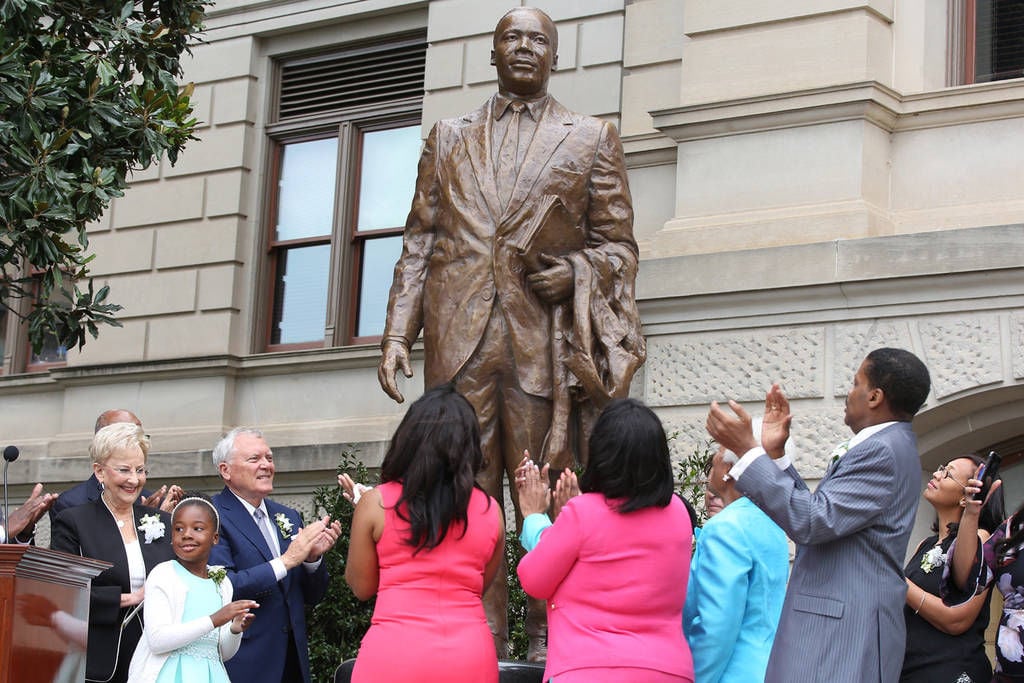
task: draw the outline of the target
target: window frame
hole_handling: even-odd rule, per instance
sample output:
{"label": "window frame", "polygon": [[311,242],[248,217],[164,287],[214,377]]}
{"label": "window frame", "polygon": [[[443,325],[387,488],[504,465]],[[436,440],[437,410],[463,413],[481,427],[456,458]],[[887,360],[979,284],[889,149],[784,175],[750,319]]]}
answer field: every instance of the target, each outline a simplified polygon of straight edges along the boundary
{"label": "window frame", "polygon": [[[969,85],[1024,78],[1024,71],[1017,75],[978,81],[976,73],[977,63],[976,55],[978,39],[977,30],[977,0],[950,0],[950,11],[954,19],[950,24],[950,54],[957,56],[958,63],[950,66],[950,85]],[[957,13],[961,10],[963,14],[957,19]]]}
{"label": "window frame", "polygon": [[[405,225],[356,233],[360,182],[363,133],[411,125],[422,126],[422,97],[397,100],[386,104],[355,107],[307,119],[267,124],[266,132],[270,145],[268,158],[267,199],[263,221],[264,303],[258,307],[261,318],[258,322],[262,351],[282,352],[379,343],[381,335],[357,336],[361,244],[367,240],[384,235],[402,234]],[[320,237],[275,242],[275,236],[282,153],[287,144],[338,137],[338,151],[335,176],[335,198],[330,243],[331,252],[327,288],[327,309],[322,340],[272,344],[278,260],[275,250],[297,243],[322,244],[326,242]]]}

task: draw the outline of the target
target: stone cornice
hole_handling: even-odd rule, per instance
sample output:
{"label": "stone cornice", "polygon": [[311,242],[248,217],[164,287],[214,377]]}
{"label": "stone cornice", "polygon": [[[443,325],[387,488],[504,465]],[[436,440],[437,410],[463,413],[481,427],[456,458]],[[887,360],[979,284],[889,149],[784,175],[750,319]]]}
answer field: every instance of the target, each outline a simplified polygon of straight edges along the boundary
{"label": "stone cornice", "polygon": [[926,93],[903,95],[885,85],[871,81],[843,84],[834,86],[651,111],[654,127],[678,142],[853,120],[866,120],[889,132],[972,123],[1024,116],[1024,83],[1018,80],[952,88]]}
{"label": "stone cornice", "polygon": [[[205,377],[251,377],[320,372],[344,369],[377,367],[380,355],[379,348],[375,343],[362,345],[310,350],[285,351],[244,356],[224,355],[92,365],[82,365],[53,368],[46,373],[0,376],[0,389],[15,389],[20,392],[34,391],[53,391],[56,384],[65,387],[107,383]],[[418,344],[413,348],[412,359],[422,358],[422,344]]]}

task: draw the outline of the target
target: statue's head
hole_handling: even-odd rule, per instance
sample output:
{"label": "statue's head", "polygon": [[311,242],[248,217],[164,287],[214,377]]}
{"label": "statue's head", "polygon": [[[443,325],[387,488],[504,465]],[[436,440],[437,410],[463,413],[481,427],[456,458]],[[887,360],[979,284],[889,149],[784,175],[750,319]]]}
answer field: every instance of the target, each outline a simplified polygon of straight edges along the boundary
{"label": "statue's head", "polygon": [[517,7],[505,14],[498,23],[494,31],[491,64],[496,67],[500,91],[507,95],[530,99],[545,95],[550,74],[557,67],[557,29],[549,16],[539,9],[527,7]]}

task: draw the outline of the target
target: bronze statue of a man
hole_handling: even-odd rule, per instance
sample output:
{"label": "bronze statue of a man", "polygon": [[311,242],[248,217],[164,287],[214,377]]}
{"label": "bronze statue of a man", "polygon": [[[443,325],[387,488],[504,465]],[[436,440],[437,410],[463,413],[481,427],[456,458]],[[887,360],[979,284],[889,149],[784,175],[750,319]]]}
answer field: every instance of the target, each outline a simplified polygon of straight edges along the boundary
{"label": "bronze statue of a man", "polygon": [[[557,63],[557,30],[549,16],[536,8],[517,7],[503,16],[495,28],[491,61],[497,70],[499,91],[474,112],[434,124],[421,155],[414,198],[404,233],[404,248],[394,271],[378,376],[384,391],[399,403],[404,399],[396,384],[397,369],[410,378],[409,347],[423,331],[426,388],[452,381],[475,409],[480,422],[484,460],[478,481],[489,494],[502,502],[504,474],[511,480],[526,448],[537,462],[549,462],[553,473],[585,461],[585,444],[596,414],[610,398],[627,396],[631,378],[646,356],[634,291],[638,255],[632,229],[633,215],[622,148],[616,129],[603,120],[570,112],[547,93],[548,80]],[[484,599],[500,656],[507,655],[506,574],[502,571]],[[543,658],[545,629],[543,602],[532,601],[527,621],[531,658]],[[518,499],[514,485],[509,487],[520,524]]]}

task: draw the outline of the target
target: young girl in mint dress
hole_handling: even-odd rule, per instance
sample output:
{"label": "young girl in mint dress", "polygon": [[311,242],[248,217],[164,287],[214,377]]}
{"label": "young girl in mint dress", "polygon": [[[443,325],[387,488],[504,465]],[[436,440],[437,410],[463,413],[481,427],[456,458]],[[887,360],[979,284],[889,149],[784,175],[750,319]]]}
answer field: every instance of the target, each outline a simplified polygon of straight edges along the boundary
{"label": "young girl in mint dress", "polygon": [[253,617],[251,611],[259,605],[251,600],[232,601],[232,587],[222,567],[207,567],[210,551],[218,539],[219,517],[212,503],[202,495],[189,495],[175,507],[172,517],[172,546],[177,559],[158,564],[148,575],[145,586],[144,615],[144,632],[130,664],[128,683],[230,683],[223,663],[237,652],[243,631],[249,626]]}

